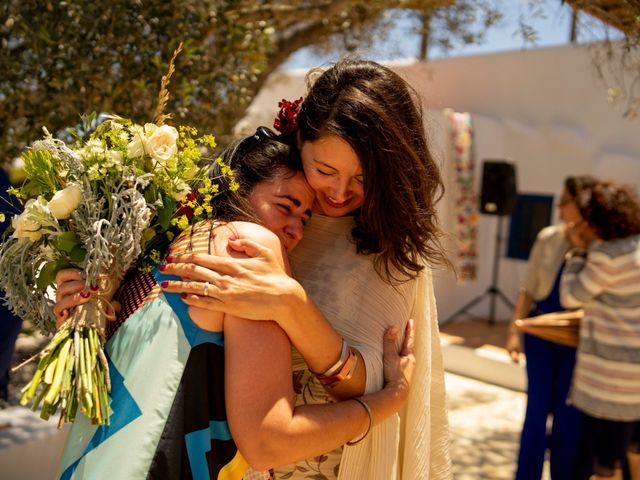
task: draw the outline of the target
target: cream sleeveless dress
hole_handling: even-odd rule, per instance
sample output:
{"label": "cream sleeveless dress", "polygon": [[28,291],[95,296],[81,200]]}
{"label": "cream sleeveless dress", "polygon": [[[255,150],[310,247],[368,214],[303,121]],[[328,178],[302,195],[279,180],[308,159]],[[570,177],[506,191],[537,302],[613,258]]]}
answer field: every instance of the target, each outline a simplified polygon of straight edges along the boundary
{"label": "cream sleeveless dress", "polygon": [[[409,318],[415,319],[415,351],[417,362],[410,396],[404,411],[373,428],[365,440],[353,446],[346,446],[320,456],[276,469],[276,479],[400,480],[448,479],[452,477],[449,453],[449,436],[444,387],[444,376],[431,274],[429,268],[418,278],[394,288],[383,281],[375,271],[371,256],[357,255],[350,235],[355,221],[350,217],[333,218],[314,214],[305,228],[304,237],[290,258],[294,275],[337,331],[362,354],[366,368],[366,393],[377,391],[383,387],[382,338],[387,328],[395,324],[403,331]],[[294,350],[293,363],[296,404],[326,403],[331,400],[307,368],[299,354]]]}

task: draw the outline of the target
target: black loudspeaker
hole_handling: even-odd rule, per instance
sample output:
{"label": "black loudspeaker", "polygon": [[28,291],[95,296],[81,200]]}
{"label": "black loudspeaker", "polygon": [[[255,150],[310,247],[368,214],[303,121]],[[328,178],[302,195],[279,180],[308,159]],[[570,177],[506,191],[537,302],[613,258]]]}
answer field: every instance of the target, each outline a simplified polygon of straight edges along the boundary
{"label": "black loudspeaker", "polygon": [[482,166],[482,180],[480,204],[481,213],[495,215],[510,215],[515,205],[517,197],[516,176],[515,167],[512,163],[496,160],[484,160]]}

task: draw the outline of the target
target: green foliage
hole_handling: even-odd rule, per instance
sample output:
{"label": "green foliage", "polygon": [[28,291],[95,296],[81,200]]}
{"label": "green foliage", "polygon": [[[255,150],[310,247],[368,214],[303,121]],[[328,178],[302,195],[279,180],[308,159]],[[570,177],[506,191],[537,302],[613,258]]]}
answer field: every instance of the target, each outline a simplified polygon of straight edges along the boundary
{"label": "green foliage", "polygon": [[175,201],[168,196],[162,194],[163,207],[159,209],[157,213],[158,217],[158,222],[162,229],[168,230],[172,219],[177,210]]}
{"label": "green foliage", "polygon": [[46,263],[40,271],[37,279],[36,284],[38,288],[44,290],[50,285],[54,283],[55,277],[58,270],[58,261],[52,261],[47,263]]}
{"label": "green foliage", "polygon": [[5,162],[16,156],[23,146],[38,136],[42,125],[55,132],[77,124],[80,114],[95,111],[122,114],[140,123],[153,117],[161,78],[174,49],[183,40],[185,48],[178,58],[167,111],[173,113],[176,122],[194,124],[223,135],[230,129],[251,99],[250,84],[264,68],[271,43],[267,23],[232,21],[228,13],[242,2],[215,0],[179,0],[168,2],[161,0],[111,0],[107,2],[69,1],[9,0],[0,4],[0,134],[0,157]]}
{"label": "green foliage", "polygon": [[58,235],[55,241],[57,249],[62,252],[71,253],[74,248],[81,242],[74,231],[67,231],[59,235]]}
{"label": "green foliage", "polygon": [[58,190],[58,182],[56,178],[56,162],[49,151],[45,150],[31,150],[22,154],[22,158],[24,162],[24,170],[31,183],[29,190],[34,193],[44,195],[48,195]]}
{"label": "green foliage", "polygon": [[381,33],[381,28],[373,28],[389,9],[407,9],[423,12],[452,7],[459,3],[483,5],[493,0],[221,0],[110,0],[106,2],[72,1],[8,0],[0,3],[0,132],[0,162],[8,162],[46,126],[53,132],[65,131],[79,122],[79,115],[93,111],[119,114],[139,123],[153,118],[158,89],[172,53],[179,44],[183,45],[169,89],[171,97],[164,113],[172,114],[176,123],[197,125],[201,129],[214,132],[220,144],[225,145],[232,138],[231,131],[269,74],[297,50],[308,45],[338,45],[342,51],[349,51],[359,44],[366,44]]}

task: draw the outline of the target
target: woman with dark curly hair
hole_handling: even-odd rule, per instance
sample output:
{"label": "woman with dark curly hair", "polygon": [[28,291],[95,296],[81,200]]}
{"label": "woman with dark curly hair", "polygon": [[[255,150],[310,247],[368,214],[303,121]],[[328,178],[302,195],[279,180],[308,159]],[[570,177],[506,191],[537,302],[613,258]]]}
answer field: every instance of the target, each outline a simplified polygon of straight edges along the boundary
{"label": "woman with dark curly hair", "polygon": [[631,479],[640,479],[638,445],[631,445],[640,417],[640,199],[630,186],[610,181],[601,181],[575,199],[583,220],[571,230],[572,244],[580,246],[569,251],[567,263],[561,282],[561,301],[566,308],[582,307],[584,311],[570,401],[584,414],[578,454],[579,464],[575,479],[604,478],[622,479],[629,449]]}
{"label": "woman with dark curly hair", "polygon": [[[276,478],[296,479],[311,478],[362,480],[443,480],[451,477],[444,389],[444,376],[430,266],[448,264],[437,241],[441,233],[437,225],[435,204],[442,192],[442,179],[429,147],[417,96],[407,83],[389,68],[371,61],[343,60],[317,76],[297,111],[279,118],[286,123],[298,122],[291,136],[300,147],[305,177],[315,192],[314,214],[307,224],[299,250],[290,257],[295,281],[273,261],[273,253],[247,238],[229,242],[230,247],[256,258],[227,260],[212,256],[183,256],[166,265],[170,273],[209,283],[208,296],[202,297],[202,282],[170,282],[165,291],[183,292],[187,304],[258,320],[275,319],[296,346],[293,365],[297,404],[325,403],[380,389],[383,385],[383,359],[379,338],[393,324],[401,331],[411,317],[415,320],[416,340],[415,345],[416,367],[409,400],[402,419],[397,414],[348,446],[276,470]],[[195,279],[189,261],[208,268]]]}

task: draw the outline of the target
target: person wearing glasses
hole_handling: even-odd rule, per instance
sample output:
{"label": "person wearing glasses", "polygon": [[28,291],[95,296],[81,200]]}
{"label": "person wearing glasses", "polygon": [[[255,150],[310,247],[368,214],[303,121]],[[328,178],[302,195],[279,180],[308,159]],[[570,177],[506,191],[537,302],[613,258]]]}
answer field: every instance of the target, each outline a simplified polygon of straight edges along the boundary
{"label": "person wearing glasses", "polygon": [[[117,298],[121,305],[116,328],[106,346],[112,380],[110,425],[97,426],[79,414],[69,433],[57,478],[149,478],[215,478],[229,480],[270,479],[268,468],[311,456],[366,435],[374,426],[400,409],[407,398],[413,369],[412,336],[410,325],[401,352],[396,348],[397,330],[387,331],[384,338],[385,388],[379,392],[331,405],[296,407],[291,379],[291,345],[286,333],[274,322],[256,322],[185,305],[178,294],[162,292],[162,287],[171,279],[163,263],[154,274],[135,273],[121,288]],[[182,233],[171,245],[167,259],[182,254],[214,254],[237,258],[245,256],[226,248],[230,238],[249,238],[273,251],[282,270],[289,271],[287,256],[301,240],[303,223],[310,219],[314,194],[300,170],[298,152],[282,142],[267,129],[259,128],[255,134],[231,146],[221,157],[234,169],[234,178],[241,186],[236,192],[222,185],[221,194],[212,201],[213,217]],[[71,308],[89,300],[91,294],[78,270],[66,270],[57,274],[58,298],[54,311],[62,323]],[[332,376],[351,375],[352,367],[336,369]],[[211,178],[219,178],[218,165],[213,164]],[[201,284],[201,294],[206,295],[208,286]],[[353,359],[348,349],[345,357]]]}
{"label": "person wearing glasses", "polygon": [[[550,467],[551,479],[572,479],[577,457],[577,445],[580,428],[581,414],[575,407],[567,404],[567,396],[570,388],[576,355],[576,349],[529,334],[523,334],[528,384],[527,389],[527,405],[520,443],[515,480],[541,480],[546,450],[550,450]],[[560,280],[565,264],[565,255],[572,246],[570,232],[581,226],[583,221],[575,199],[589,193],[597,179],[590,176],[574,176],[565,179],[563,190],[557,205],[562,223],[544,228],[539,233],[530,253],[526,274],[517,299],[513,314],[513,320],[564,310],[561,304],[559,292]],[[512,323],[506,347],[513,361],[517,363],[522,349],[521,335]],[[548,431],[549,419],[553,420]]]}

